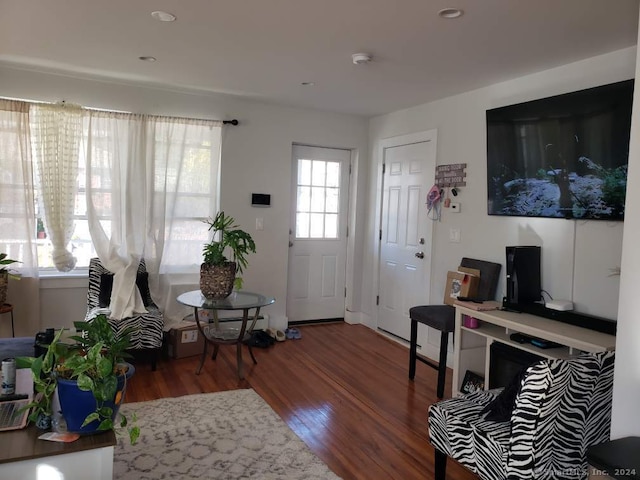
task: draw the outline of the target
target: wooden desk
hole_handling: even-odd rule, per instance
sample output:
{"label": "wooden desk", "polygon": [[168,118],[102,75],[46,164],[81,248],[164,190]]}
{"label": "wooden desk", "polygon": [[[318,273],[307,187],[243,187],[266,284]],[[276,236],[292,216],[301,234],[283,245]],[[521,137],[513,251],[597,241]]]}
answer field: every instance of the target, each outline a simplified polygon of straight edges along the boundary
{"label": "wooden desk", "polygon": [[[452,396],[460,394],[461,383],[466,371],[469,370],[484,377],[486,386],[488,382],[490,361],[490,344],[497,341],[546,358],[569,358],[584,352],[595,352],[615,350],[616,338],[615,336],[528,314],[498,310],[484,311],[476,311],[456,304],[454,339],[454,359],[452,389]],[[542,349],[529,344],[521,344],[513,341],[509,338],[511,334],[517,332],[565,345],[560,348]],[[471,329],[463,326],[463,316],[470,316],[480,320],[479,328]]]}
{"label": "wooden desk", "polygon": [[5,432],[0,432],[0,478],[7,479],[16,478],[49,478],[41,472],[49,468],[60,473],[65,480],[81,480],[90,479],[111,480],[113,476],[113,456],[116,439],[113,430],[95,434],[83,436],[71,443],[62,443],[40,440],[37,437],[44,433],[32,424],[24,429]]}

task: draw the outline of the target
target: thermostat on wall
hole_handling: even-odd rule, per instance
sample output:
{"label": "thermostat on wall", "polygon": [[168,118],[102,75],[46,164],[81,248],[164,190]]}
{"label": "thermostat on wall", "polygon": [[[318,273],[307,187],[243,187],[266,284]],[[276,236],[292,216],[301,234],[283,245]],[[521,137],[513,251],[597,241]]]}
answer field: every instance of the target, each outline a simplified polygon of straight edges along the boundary
{"label": "thermostat on wall", "polygon": [[252,193],[252,206],[259,207],[269,207],[271,203],[270,198],[270,194],[269,194]]}

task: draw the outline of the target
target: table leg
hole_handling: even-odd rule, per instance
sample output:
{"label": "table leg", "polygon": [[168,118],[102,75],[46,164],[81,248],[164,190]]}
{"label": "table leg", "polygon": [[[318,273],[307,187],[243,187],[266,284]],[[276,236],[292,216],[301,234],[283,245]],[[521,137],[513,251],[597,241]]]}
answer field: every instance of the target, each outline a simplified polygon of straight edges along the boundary
{"label": "table leg", "polygon": [[253,352],[252,347],[249,343],[248,345],[248,349],[251,357],[254,364],[257,364],[257,360],[256,360],[254,355]]}
{"label": "table leg", "polygon": [[197,369],[196,374],[199,375],[202,369],[204,362],[206,358],[207,350],[207,343],[208,343],[205,339],[203,351],[201,357],[200,363]]}
{"label": "table leg", "polygon": [[200,331],[200,334],[203,335],[204,341],[203,351],[201,356],[201,360],[199,365],[196,371],[196,374],[199,375],[203,366],[206,357],[207,351],[207,344],[208,342],[199,321],[198,308],[194,306],[194,317],[196,320],[197,325]]}
{"label": "table leg", "polygon": [[[260,307],[257,307],[255,311],[252,322],[248,330],[249,333],[252,333],[256,324],[260,311]],[[254,364],[257,364],[257,360],[255,358],[250,341],[247,345],[250,355]]]}
{"label": "table leg", "polygon": [[245,308],[243,311],[243,315],[242,324],[239,337],[237,343],[237,355],[238,375],[240,379],[244,379],[244,369],[242,355],[242,346],[248,318],[249,309]]}

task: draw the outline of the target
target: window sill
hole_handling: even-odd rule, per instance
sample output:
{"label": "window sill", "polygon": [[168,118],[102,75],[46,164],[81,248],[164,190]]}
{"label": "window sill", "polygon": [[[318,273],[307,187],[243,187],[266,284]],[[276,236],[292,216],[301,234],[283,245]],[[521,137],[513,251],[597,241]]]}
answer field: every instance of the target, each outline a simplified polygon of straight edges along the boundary
{"label": "window sill", "polygon": [[88,288],[88,270],[80,270],[68,273],[63,273],[55,271],[39,271],[40,289],[54,289],[77,288]]}

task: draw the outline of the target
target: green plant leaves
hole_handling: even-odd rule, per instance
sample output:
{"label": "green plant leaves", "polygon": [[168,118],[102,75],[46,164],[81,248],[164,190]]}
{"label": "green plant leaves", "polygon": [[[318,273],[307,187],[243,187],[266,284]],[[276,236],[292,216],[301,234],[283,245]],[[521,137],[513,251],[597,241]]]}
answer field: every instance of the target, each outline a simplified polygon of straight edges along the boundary
{"label": "green plant leaves", "polygon": [[113,363],[109,358],[101,357],[97,359],[97,368],[98,376],[107,377],[113,370]]}
{"label": "green plant leaves", "polygon": [[[17,357],[16,364],[22,368],[31,368],[37,398],[28,406],[32,409],[28,419],[35,422],[40,414],[52,415],[52,399],[59,378],[76,380],[79,389],[92,392],[96,402],[96,410],[86,417],[82,425],[85,426],[94,421],[99,421],[99,430],[113,429],[113,409],[104,405],[105,402],[113,402],[116,396],[119,372],[114,368],[116,364],[123,363],[126,354],[125,350],[129,347],[131,334],[137,330],[130,327],[116,336],[105,315],[100,315],[90,322],[75,322],[76,329],[83,334],[71,337],[81,345],[69,347],[58,342],[64,330],[58,332],[44,355],[37,358],[27,357]],[[139,437],[139,427],[130,427],[129,432],[132,443]]]}
{"label": "green plant leaves", "polygon": [[84,427],[94,421],[96,421],[100,418],[98,413],[97,412],[93,412],[87,416],[81,426],[82,427]]}
{"label": "green plant leaves", "polygon": [[137,425],[133,427],[129,428],[128,431],[130,439],[130,444],[135,445],[140,435],[140,429]]}
{"label": "green plant leaves", "polygon": [[78,388],[79,388],[84,391],[93,391],[95,386],[94,382],[89,376],[84,373],[82,373],[78,375],[77,382]]}
{"label": "green plant leaves", "polygon": [[[237,263],[237,269],[238,273],[242,273],[243,269],[247,267],[248,263],[246,258],[248,254],[256,252],[256,245],[250,234],[242,230],[236,225],[233,217],[225,215],[223,211],[219,211],[213,220],[209,219],[206,223],[209,223],[209,231],[213,231],[214,237],[212,241],[204,245],[203,252],[203,262],[212,265],[221,265],[225,262],[228,261],[224,254],[227,247],[232,253],[233,257],[233,261]],[[216,236],[219,237],[216,241]]]}

